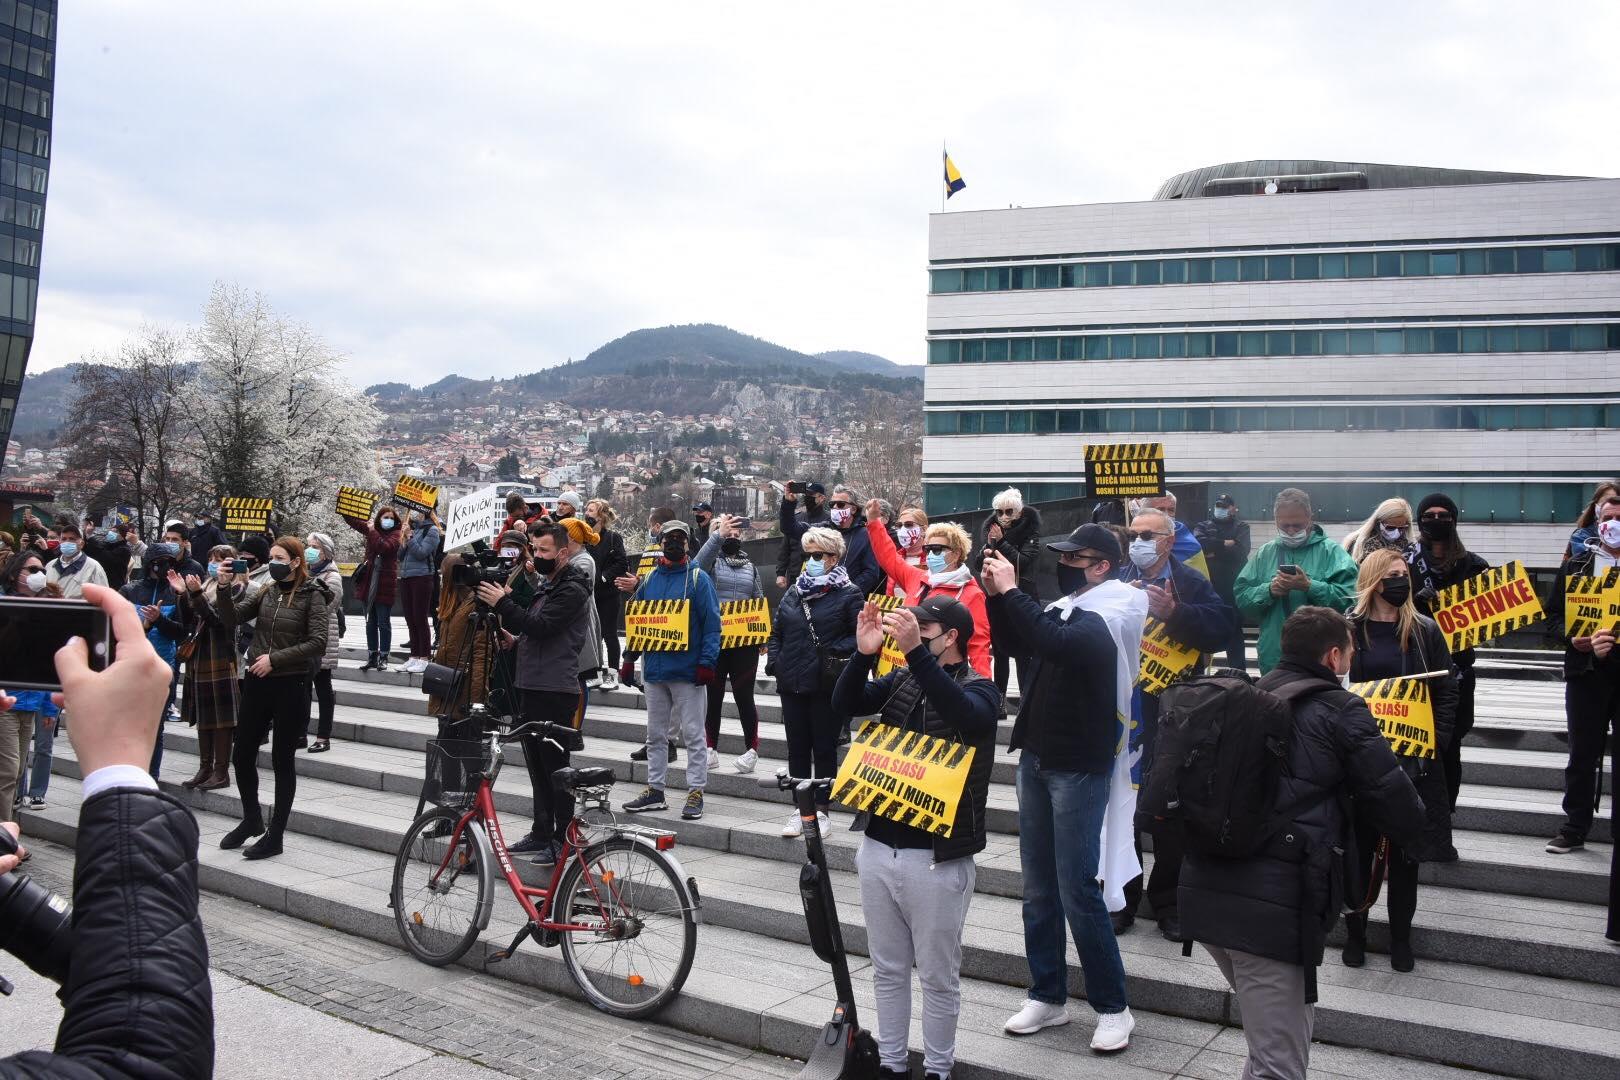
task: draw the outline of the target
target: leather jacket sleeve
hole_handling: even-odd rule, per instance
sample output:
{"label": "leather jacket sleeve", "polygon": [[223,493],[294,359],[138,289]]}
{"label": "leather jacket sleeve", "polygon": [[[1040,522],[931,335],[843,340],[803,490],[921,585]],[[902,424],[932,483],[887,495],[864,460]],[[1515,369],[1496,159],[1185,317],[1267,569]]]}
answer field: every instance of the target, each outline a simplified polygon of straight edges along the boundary
{"label": "leather jacket sleeve", "polygon": [[167,794],[124,788],[100,793],[81,807],[73,899],[71,972],[60,993],[65,1007],[54,1052],[30,1051],[0,1060],[0,1078],[203,1078],[213,1075],[214,1031],[207,947],[198,911],[197,864],[198,827],[190,811]]}

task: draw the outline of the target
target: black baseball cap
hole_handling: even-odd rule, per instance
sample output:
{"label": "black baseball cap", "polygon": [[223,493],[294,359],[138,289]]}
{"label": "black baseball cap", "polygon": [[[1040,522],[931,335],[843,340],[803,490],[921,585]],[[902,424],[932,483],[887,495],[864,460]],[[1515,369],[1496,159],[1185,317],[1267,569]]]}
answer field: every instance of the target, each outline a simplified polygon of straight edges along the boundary
{"label": "black baseball cap", "polygon": [[1237,506],[1234,498],[1229,494],[1222,494],[1217,497],[1214,505],[1228,508]]}
{"label": "black baseball cap", "polygon": [[1069,553],[1084,550],[1094,550],[1114,564],[1118,564],[1122,557],[1121,550],[1117,538],[1111,530],[1101,524],[1087,523],[1080,526],[1071,533],[1067,539],[1047,544],[1049,550],[1064,553]]}
{"label": "black baseball cap", "polygon": [[808,494],[821,495],[825,495],[826,491],[825,486],[818,482],[811,482],[806,485],[806,491]]}
{"label": "black baseball cap", "polygon": [[712,506],[706,501],[693,504],[691,508],[694,512],[704,512],[713,513]]}
{"label": "black baseball cap", "polygon": [[919,604],[908,608],[919,623],[928,622],[940,624],[944,629],[956,631],[959,643],[964,650],[975,629],[975,622],[971,611],[955,598],[937,593],[924,598]]}

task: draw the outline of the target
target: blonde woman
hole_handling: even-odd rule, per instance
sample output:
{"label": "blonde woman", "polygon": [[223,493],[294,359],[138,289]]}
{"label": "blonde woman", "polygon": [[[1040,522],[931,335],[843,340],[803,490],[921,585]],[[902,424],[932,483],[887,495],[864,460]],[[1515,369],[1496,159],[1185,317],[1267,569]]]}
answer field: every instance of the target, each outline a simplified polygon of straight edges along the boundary
{"label": "blonde woman", "polygon": [[[1440,672],[1438,676],[1425,679],[1433,712],[1437,757],[1429,758],[1404,757],[1400,759],[1424,801],[1426,824],[1419,841],[1405,847],[1389,844],[1387,878],[1391,966],[1397,971],[1411,971],[1415,964],[1410,935],[1417,902],[1418,862],[1455,860],[1450,831],[1450,804],[1441,758],[1452,737],[1457,700],[1455,670],[1442,633],[1434,622],[1414,607],[1409,569],[1400,550],[1388,549],[1372,551],[1361,565],[1352,620],[1356,640],[1349,679],[1354,683]],[[1365,963],[1367,914],[1346,916],[1348,935],[1342,958],[1347,966],[1358,967]],[[1362,814],[1357,814],[1356,835],[1360,865],[1370,870],[1380,836]],[[1349,881],[1346,891],[1349,906],[1358,907],[1367,889]]]}
{"label": "blonde woman", "polygon": [[956,522],[937,522],[927,526],[923,538],[924,567],[911,566],[903,557],[875,515],[876,500],[867,506],[867,526],[868,536],[879,566],[892,581],[903,588],[906,606],[915,606],[928,596],[937,593],[955,598],[969,608],[974,618],[974,631],[967,648],[968,662],[978,674],[988,677],[992,674],[989,621],[983,591],[966,564],[972,545],[971,536]]}
{"label": "blonde woman", "polygon": [[[906,564],[921,569],[926,568],[926,553],[923,548],[925,534],[930,521],[921,507],[909,506],[902,509],[898,514],[896,531],[897,537],[897,548]],[[904,588],[893,583],[891,578],[891,594],[904,596]]]}
{"label": "blonde woman", "polygon": [[1364,523],[1344,539],[1343,546],[1358,566],[1370,553],[1385,549],[1395,549],[1405,556],[1412,548],[1411,527],[1414,516],[1410,504],[1402,498],[1397,497],[1384,500]]}

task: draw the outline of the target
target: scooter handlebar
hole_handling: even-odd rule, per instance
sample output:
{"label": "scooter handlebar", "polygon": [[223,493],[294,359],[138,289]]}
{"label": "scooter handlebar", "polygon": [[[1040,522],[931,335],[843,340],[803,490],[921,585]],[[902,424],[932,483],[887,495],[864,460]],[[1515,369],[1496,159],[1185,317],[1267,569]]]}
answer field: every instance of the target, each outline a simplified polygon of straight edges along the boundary
{"label": "scooter handlebar", "polygon": [[781,768],[772,776],[758,778],[757,785],[763,788],[782,791],[790,791],[802,784],[809,784],[814,787],[830,789],[833,782],[832,778],[803,778],[790,776],[786,768]]}

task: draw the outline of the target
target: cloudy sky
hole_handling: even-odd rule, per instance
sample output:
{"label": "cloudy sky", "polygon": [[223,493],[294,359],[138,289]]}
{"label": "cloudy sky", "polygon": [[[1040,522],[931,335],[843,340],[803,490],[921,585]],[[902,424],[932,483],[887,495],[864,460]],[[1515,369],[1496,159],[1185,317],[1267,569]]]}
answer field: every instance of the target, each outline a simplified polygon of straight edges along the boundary
{"label": "cloudy sky", "polygon": [[354,382],[522,373],[578,357],[633,328],[712,320],[804,351],[859,348],[908,364],[922,360],[927,218],[939,209],[941,139],[969,182],[950,210],[1147,198],[1168,174],[1248,157],[1307,157],[1620,176],[1614,109],[1620,98],[1620,5],[1492,3],[1232,4],[948,3],[680,4],[317,0],[263,2],[76,0],[61,7],[54,145],[33,371],[113,347],[137,324],[193,322],[214,279],[236,280],[317,329],[346,355]]}

